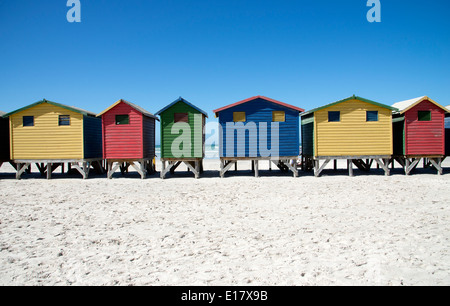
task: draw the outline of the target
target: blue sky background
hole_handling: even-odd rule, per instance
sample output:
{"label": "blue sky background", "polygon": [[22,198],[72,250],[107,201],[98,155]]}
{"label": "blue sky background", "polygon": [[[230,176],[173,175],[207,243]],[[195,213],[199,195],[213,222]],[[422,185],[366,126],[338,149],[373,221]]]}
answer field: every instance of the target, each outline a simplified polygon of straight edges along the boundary
{"label": "blue sky background", "polygon": [[450,0],[417,1],[382,0],[382,23],[369,23],[365,17],[369,9],[366,0],[293,1],[241,0],[218,1],[138,0],[81,0],[81,23],[68,23],[66,17],[67,11],[66,0],[0,0],[0,110],[8,112],[45,98],[50,100],[99,112],[121,98],[131,101],[154,113],[180,96],[210,113],[210,120],[215,120],[211,110],[257,95],[263,95],[307,109],[317,107],[355,94],[379,102],[389,104],[402,100],[427,95],[443,105],[450,105]]}

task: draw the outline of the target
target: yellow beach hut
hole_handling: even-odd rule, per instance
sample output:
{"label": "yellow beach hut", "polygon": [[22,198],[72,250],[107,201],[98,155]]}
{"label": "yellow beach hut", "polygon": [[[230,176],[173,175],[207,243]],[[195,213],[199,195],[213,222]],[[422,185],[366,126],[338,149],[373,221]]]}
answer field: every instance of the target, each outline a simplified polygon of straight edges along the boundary
{"label": "yellow beach hut", "polygon": [[25,170],[30,169],[32,164],[36,164],[41,174],[50,179],[53,171],[60,166],[64,173],[64,166],[67,162],[69,170],[73,167],[80,172],[83,178],[87,178],[91,167],[99,171],[103,170],[101,163],[102,159],[102,130],[101,119],[96,117],[96,114],[75,107],[49,101],[45,99],[9,113],[4,116],[9,118],[10,130],[10,148],[11,160],[17,164],[16,178],[20,179]]}
{"label": "yellow beach hut", "polygon": [[384,169],[386,175],[390,174],[388,166],[393,152],[392,115],[393,107],[356,96],[348,98],[317,108],[301,114],[302,136],[302,166],[304,170],[313,170],[317,177],[332,159],[336,170],[337,160],[347,160],[349,175],[353,177],[353,163],[361,170],[368,171],[374,161]]}

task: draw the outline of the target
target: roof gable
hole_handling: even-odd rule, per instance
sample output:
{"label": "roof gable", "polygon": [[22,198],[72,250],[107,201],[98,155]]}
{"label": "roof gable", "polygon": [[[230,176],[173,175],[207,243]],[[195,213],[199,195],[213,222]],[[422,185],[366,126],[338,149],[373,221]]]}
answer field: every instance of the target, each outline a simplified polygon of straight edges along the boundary
{"label": "roof gable", "polygon": [[257,99],[262,99],[269,102],[288,108],[299,112],[300,113],[304,112],[304,109],[285,103],[269,98],[262,96],[255,96],[250,98],[249,98],[229,105],[215,110],[213,111],[217,117],[219,112],[232,108],[236,106],[244,104]]}
{"label": "roof gable", "polygon": [[96,114],[79,108],[58,103],[50,101],[44,99],[42,100],[37,102],[19,109],[9,113],[5,114],[4,117],[8,117],[15,114],[39,105],[42,104],[46,103],[54,106],[69,110],[74,112],[79,113],[85,116],[91,116],[95,118]]}
{"label": "roof gable", "polygon": [[206,112],[194,105],[189,102],[181,97],[178,98],[178,99],[173,102],[162,109],[155,113],[155,115],[160,115],[167,110],[176,104],[180,102],[184,103],[196,110],[203,114],[204,115],[208,118],[208,116],[207,112]]}
{"label": "roof gable", "polygon": [[327,108],[342,103],[352,100],[356,100],[367,103],[394,111],[398,111],[398,109],[387,105],[383,104],[370,100],[353,95],[353,96],[348,98],[319,107],[306,112],[300,115],[303,116],[308,115]]}
{"label": "roof gable", "polygon": [[124,103],[128,105],[137,111],[141,113],[145,116],[155,119],[159,121],[159,119],[154,115],[147,111],[141,107],[135,104],[125,100],[121,99],[103,111],[99,114],[96,116],[99,117],[101,116],[112,109],[118,105],[122,103]]}
{"label": "roof gable", "polygon": [[398,102],[392,105],[396,108],[398,109],[400,114],[402,114],[406,112],[414,107],[424,101],[428,101],[447,112],[449,112],[448,108],[442,106],[433,100],[426,96],[421,96],[423,97],[420,97],[408,100]]}

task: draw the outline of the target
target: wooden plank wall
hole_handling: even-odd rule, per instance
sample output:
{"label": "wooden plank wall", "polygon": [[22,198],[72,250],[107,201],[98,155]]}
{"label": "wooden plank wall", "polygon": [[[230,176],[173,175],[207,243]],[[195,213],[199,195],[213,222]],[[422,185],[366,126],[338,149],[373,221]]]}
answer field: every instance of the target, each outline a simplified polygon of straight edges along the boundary
{"label": "wooden plank wall", "polygon": [[[359,156],[382,155],[393,155],[392,124],[392,110],[354,99],[328,107],[315,113],[315,156]],[[328,122],[328,111],[341,111],[341,122]],[[379,121],[375,122],[366,122],[366,111],[379,111]]]}
{"label": "wooden plank wall", "polygon": [[[239,148],[245,147],[245,157],[261,157],[261,153],[259,149],[259,131],[260,123],[267,123],[267,149],[270,149],[272,141],[271,125],[273,118],[273,111],[285,111],[285,122],[279,122],[279,133],[278,137],[279,149],[279,156],[299,156],[300,137],[299,112],[267,101],[263,99],[255,99],[255,100],[224,110],[219,113],[219,123],[222,129],[222,133],[220,138],[221,148],[221,157],[239,157]],[[246,122],[242,122],[245,124],[253,122],[256,124],[258,131],[256,137],[247,132],[243,142],[241,138],[237,136],[237,132],[234,132],[234,152],[226,152],[227,140],[227,135],[226,126],[227,122],[233,122],[233,112],[245,112],[246,116]]]}
{"label": "wooden plank wall", "polygon": [[[10,117],[11,122],[12,148],[12,159],[79,159],[83,158],[83,115],[46,103],[44,103],[15,114]],[[70,115],[70,126],[59,126],[59,115]],[[23,116],[34,116],[34,127],[23,127]]]}

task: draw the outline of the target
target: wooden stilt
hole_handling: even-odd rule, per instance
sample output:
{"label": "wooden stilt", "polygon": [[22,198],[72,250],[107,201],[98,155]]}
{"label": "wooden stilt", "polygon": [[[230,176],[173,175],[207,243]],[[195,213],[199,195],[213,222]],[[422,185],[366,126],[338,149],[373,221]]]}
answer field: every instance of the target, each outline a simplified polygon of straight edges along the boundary
{"label": "wooden stilt", "polygon": [[47,180],[50,180],[51,179],[52,169],[52,165],[51,163],[47,163]]}
{"label": "wooden stilt", "polygon": [[287,168],[293,172],[293,176],[296,177],[298,177],[298,172],[297,165],[295,162],[293,166],[288,159],[284,162],[284,164]]}
{"label": "wooden stilt", "polygon": [[194,174],[196,179],[198,179],[200,174],[200,164],[198,160],[196,161],[195,162],[195,170]]}
{"label": "wooden stilt", "polygon": [[313,161],[314,165],[314,173],[315,177],[319,177],[320,176],[319,165],[319,160],[315,160]]}
{"label": "wooden stilt", "polygon": [[433,159],[435,158],[430,158],[429,160],[433,166],[437,169],[438,173],[438,175],[442,175],[443,174],[443,170],[441,165],[442,161],[442,159],[441,158]]}
{"label": "wooden stilt", "polygon": [[[223,178],[224,176],[224,162],[221,158],[220,163],[220,177]],[[237,167],[236,165],[236,169],[237,171]]]}
{"label": "wooden stilt", "polygon": [[19,180],[20,180],[22,175],[27,169],[30,165],[30,163],[17,163],[17,168],[16,179]]}
{"label": "wooden stilt", "polygon": [[231,160],[227,162],[228,161],[222,160],[221,161],[221,169],[220,174],[221,178],[223,178],[225,174],[237,161],[235,160]]}

